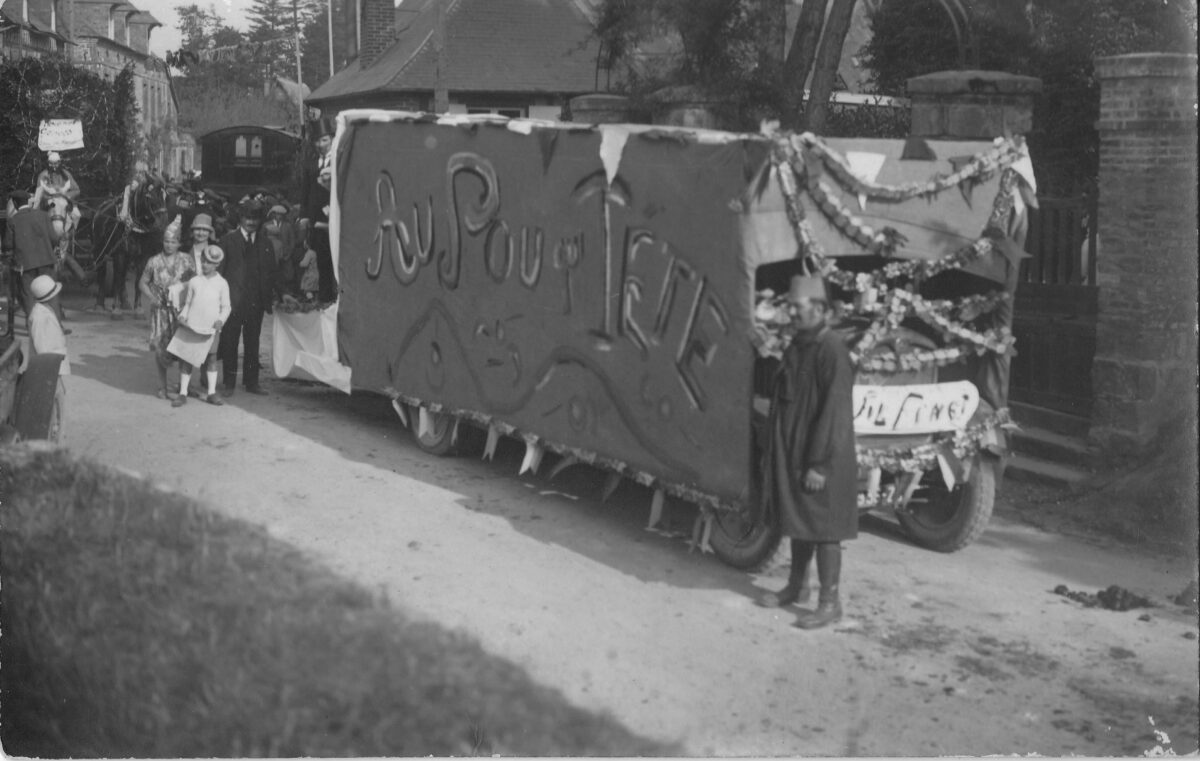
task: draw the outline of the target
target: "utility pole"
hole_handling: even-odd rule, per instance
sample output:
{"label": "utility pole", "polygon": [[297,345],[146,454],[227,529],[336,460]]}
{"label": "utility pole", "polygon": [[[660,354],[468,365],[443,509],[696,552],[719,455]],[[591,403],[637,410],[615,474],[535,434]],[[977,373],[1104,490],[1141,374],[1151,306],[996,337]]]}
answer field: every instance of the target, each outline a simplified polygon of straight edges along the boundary
{"label": "utility pole", "polygon": [[292,0],[293,19],[294,31],[294,48],[297,80],[296,97],[297,101],[299,122],[298,123],[298,129],[302,134],[305,122],[304,115],[304,110],[302,86],[302,71],[300,46],[301,42],[298,18],[298,0]]}
{"label": "utility pole", "polygon": [[333,32],[333,0],[327,0],[328,50],[329,48],[329,77],[331,78],[335,72],[335,63],[333,41],[334,37]]}

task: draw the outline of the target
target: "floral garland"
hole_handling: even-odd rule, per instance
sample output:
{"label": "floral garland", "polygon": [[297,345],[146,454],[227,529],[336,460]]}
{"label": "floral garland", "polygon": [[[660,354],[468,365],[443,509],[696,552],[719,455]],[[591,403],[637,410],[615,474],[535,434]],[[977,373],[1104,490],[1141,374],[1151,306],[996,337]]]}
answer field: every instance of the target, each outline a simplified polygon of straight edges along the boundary
{"label": "floral garland", "polygon": [[942,435],[929,442],[904,449],[888,450],[870,449],[856,446],[857,465],[866,469],[878,468],[889,473],[912,472],[928,470],[937,466],[939,455],[951,454],[961,461],[972,458],[981,450],[992,445],[998,440],[996,430],[1015,428],[1007,408],[1003,408],[986,418],[963,429]]}
{"label": "floral garland", "polygon": [[985,153],[974,156],[960,169],[948,175],[938,175],[923,183],[915,182],[897,186],[887,186],[865,181],[855,175],[846,159],[832,150],[812,133],[803,133],[795,139],[808,154],[819,160],[823,167],[849,192],[875,199],[900,202],[920,197],[927,197],[964,184],[977,184],[987,180],[998,170],[1005,169],[1021,157],[1020,146],[1016,141],[997,138],[993,143],[995,148]]}
{"label": "floral garland", "polygon": [[[1008,328],[975,331],[951,319],[950,314],[957,312],[966,320],[991,311],[1012,297],[1002,292],[968,297],[960,301],[927,301],[907,290],[882,290],[882,297],[870,304],[862,304],[855,311],[866,314],[881,314],[864,333],[849,356],[859,372],[908,372],[931,366],[938,367],[952,364],[968,356],[981,354],[987,351],[1002,354],[1010,353],[1015,340]],[[757,293],[751,341],[762,356],[780,357],[794,335],[795,308],[784,296],[767,289]],[[872,348],[911,314],[940,329],[949,346],[932,350],[917,349],[895,356],[867,356]]]}

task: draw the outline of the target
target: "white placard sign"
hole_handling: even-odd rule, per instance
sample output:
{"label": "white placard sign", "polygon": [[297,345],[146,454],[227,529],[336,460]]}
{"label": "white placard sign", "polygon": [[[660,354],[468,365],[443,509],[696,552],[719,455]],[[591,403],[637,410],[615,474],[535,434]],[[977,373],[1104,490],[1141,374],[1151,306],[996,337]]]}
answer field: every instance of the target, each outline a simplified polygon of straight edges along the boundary
{"label": "white placard sign", "polygon": [[972,417],[979,404],[978,389],[967,380],[948,383],[886,386],[868,385],[854,385],[853,392],[854,430],[857,435],[902,435],[930,433],[962,429]]}
{"label": "white placard sign", "polygon": [[84,148],[82,124],[80,120],[68,119],[51,119],[41,121],[38,138],[38,148],[44,151],[54,151]]}

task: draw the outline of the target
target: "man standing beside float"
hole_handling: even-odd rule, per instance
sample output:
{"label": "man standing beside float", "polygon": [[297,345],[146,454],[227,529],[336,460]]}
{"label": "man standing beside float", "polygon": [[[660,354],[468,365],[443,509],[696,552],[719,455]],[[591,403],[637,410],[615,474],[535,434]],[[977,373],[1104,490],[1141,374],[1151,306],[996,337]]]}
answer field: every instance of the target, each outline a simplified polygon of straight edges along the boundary
{"label": "man standing beside float", "polygon": [[260,336],[265,313],[271,313],[278,290],[274,251],[266,236],[259,229],[264,216],[262,205],[251,200],[239,209],[239,227],[221,238],[220,245],[225,254],[221,274],[228,281],[232,311],[221,331],[218,352],[222,365],[224,396],[231,396],[235,391],[238,372],[238,355],[239,343],[243,348],[243,386],[248,393],[266,395],[259,382],[260,366],[259,356]]}

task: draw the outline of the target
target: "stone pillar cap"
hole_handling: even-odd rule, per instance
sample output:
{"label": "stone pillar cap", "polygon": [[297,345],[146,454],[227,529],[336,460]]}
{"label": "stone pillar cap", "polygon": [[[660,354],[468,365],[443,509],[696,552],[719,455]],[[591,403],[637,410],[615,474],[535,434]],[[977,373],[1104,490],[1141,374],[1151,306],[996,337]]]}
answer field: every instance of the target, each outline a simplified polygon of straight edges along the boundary
{"label": "stone pillar cap", "polygon": [[1042,82],[1040,78],[999,71],[973,70],[949,70],[914,77],[907,80],[907,90],[910,95],[922,94],[933,95],[971,94],[988,95],[996,94],[1007,95],[1032,94],[1041,92]]}
{"label": "stone pillar cap", "polygon": [[1167,53],[1138,53],[1113,56],[1098,57],[1094,61],[1096,76],[1102,79],[1130,77],[1138,77],[1197,78],[1197,56],[1193,54]]}

